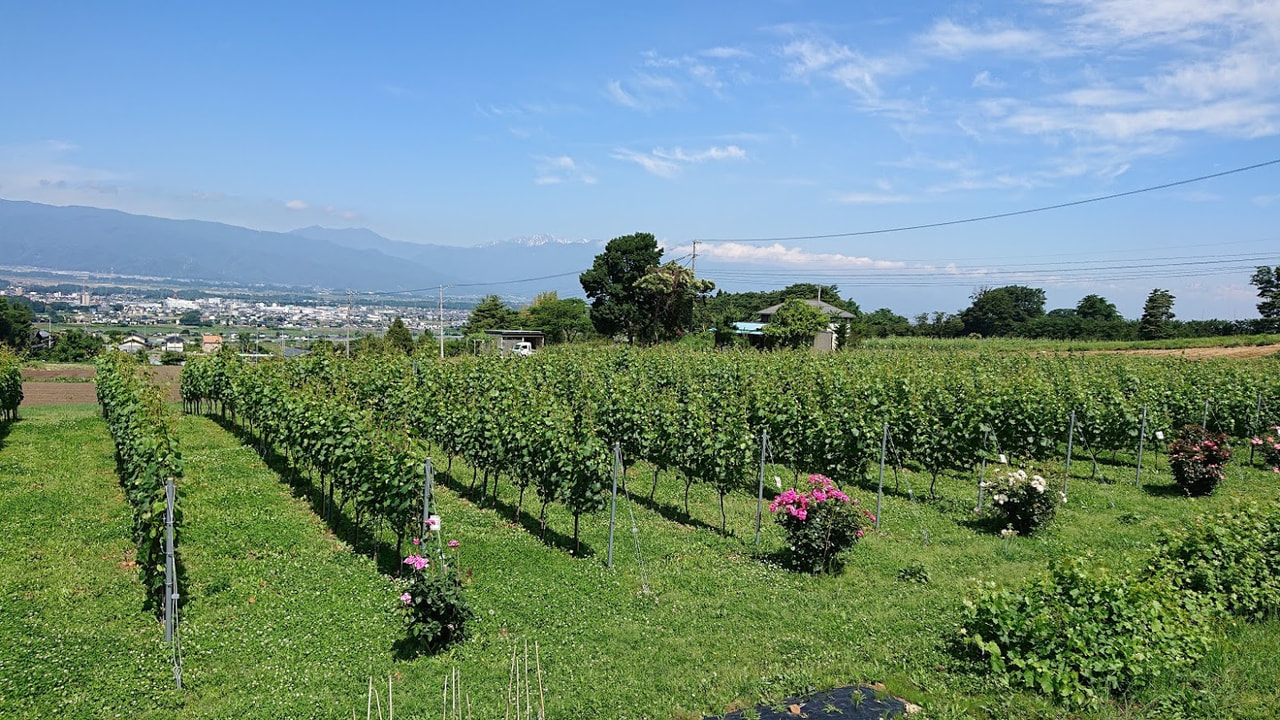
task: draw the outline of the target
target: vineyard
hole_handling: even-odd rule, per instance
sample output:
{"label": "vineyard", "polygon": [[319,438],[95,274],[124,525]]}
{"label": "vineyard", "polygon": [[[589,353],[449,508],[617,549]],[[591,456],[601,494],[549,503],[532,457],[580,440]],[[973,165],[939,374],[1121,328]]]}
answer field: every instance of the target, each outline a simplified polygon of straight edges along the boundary
{"label": "vineyard", "polygon": [[1090,461],[1091,477],[1105,472],[1101,460],[1132,459],[1140,442],[1157,450],[1166,431],[1199,422],[1236,438],[1251,435],[1280,408],[1280,376],[1269,359],[1246,363],[1112,356],[873,352],[847,355],[687,353],[596,348],[519,359],[477,358],[443,364],[386,357],[350,359],[321,353],[289,362],[242,364],[226,356],[193,360],[183,369],[182,394],[190,409],[210,402],[245,426],[263,447],[271,446],[316,475],[328,503],[353,504],[358,524],[391,529],[400,541],[413,525],[421,459],[431,451],[450,468],[456,456],[472,467],[469,490],[493,496],[505,476],[517,494],[517,515],[536,496],[543,531],[548,503],[561,503],[577,519],[606,507],[615,444],[625,469],[642,463],[653,471],[651,497],[660,473],[673,470],[684,484],[684,513],[693,484],[711,487],[720,498],[721,516],[708,519],[725,531],[724,498],[732,492],[756,493],[761,455],[796,474],[822,472],[842,484],[864,484],[881,457],[882,429],[888,427],[886,463],[925,474],[932,496],[939,476],[970,473],[981,461],[1002,455],[1013,465],[1062,460],[1071,433],[1076,455]]}

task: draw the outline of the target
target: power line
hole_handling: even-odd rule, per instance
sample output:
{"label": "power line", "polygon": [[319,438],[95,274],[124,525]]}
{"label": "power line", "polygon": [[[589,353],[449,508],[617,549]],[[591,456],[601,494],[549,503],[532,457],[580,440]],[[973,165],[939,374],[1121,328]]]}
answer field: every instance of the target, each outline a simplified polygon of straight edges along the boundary
{"label": "power line", "polygon": [[1272,160],[1220,172],[1118,193],[1027,209],[947,221],[850,232],[810,235],[769,237],[761,238],[702,238],[696,242],[737,242],[742,243],[777,242],[855,237],[945,227],[1024,215],[1077,206],[1130,196],[1199,182],[1280,164],[1280,158]]}

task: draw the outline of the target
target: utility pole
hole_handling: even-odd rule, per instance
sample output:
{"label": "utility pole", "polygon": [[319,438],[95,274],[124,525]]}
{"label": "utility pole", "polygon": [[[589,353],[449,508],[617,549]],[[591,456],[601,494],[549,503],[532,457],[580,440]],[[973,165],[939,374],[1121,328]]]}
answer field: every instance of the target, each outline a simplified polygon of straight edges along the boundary
{"label": "utility pole", "polygon": [[351,317],[353,297],[353,291],[348,289],[347,293],[348,297],[348,301],[346,321],[346,339],[345,343],[346,349],[346,355],[349,359],[350,353]]}
{"label": "utility pole", "polygon": [[694,239],[692,242],[692,248],[693,246],[691,261],[691,271],[696,279],[696,265],[697,251],[699,240]]}
{"label": "utility pole", "polygon": [[439,347],[440,359],[443,360],[445,356],[444,339],[444,331],[443,302],[443,291],[446,286],[442,284],[439,287]]}

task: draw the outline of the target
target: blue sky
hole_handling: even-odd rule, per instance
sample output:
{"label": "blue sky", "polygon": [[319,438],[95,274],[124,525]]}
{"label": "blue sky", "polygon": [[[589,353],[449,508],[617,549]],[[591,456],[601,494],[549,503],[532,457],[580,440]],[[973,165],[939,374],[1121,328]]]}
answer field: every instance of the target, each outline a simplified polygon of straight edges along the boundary
{"label": "blue sky", "polygon": [[[0,10],[0,196],[285,230],[308,225],[367,227],[398,240],[466,245],[540,233],[596,240],[644,230],[658,236],[674,258],[689,255],[692,239],[786,237],[863,231],[1007,212],[1121,192],[1280,158],[1280,2],[1178,0],[1048,0],[1034,3],[775,2],[519,3],[5,3]],[[1257,316],[1249,266],[1280,263],[1280,165],[1219,179],[1070,209],[929,230],[810,241],[699,244],[698,270],[727,287],[776,287],[804,279],[836,282],[866,308],[889,306],[904,314],[964,308],[975,287],[1019,282],[1047,289],[1050,307],[1073,306],[1084,293],[1101,292],[1132,318],[1153,286],[1171,289],[1179,318]]]}

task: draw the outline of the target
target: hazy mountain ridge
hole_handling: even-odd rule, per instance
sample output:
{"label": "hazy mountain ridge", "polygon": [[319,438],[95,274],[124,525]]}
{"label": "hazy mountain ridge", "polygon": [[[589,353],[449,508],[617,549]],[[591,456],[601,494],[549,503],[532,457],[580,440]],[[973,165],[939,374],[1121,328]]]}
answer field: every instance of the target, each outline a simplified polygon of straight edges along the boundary
{"label": "hazy mountain ridge", "polygon": [[[469,287],[477,294],[489,292],[513,296],[531,295],[541,290],[556,290],[564,294],[580,294],[576,273],[589,268],[599,249],[589,241],[569,241],[550,235],[536,235],[475,247],[464,247],[395,241],[363,228],[332,229],[314,226],[283,233],[263,231],[208,221],[169,219],[80,206],[54,206],[22,201],[0,200],[0,265],[41,267],[55,270],[140,275],[225,282],[364,290],[400,290],[445,285]],[[564,274],[568,277],[527,283],[503,284],[507,281]]]}

